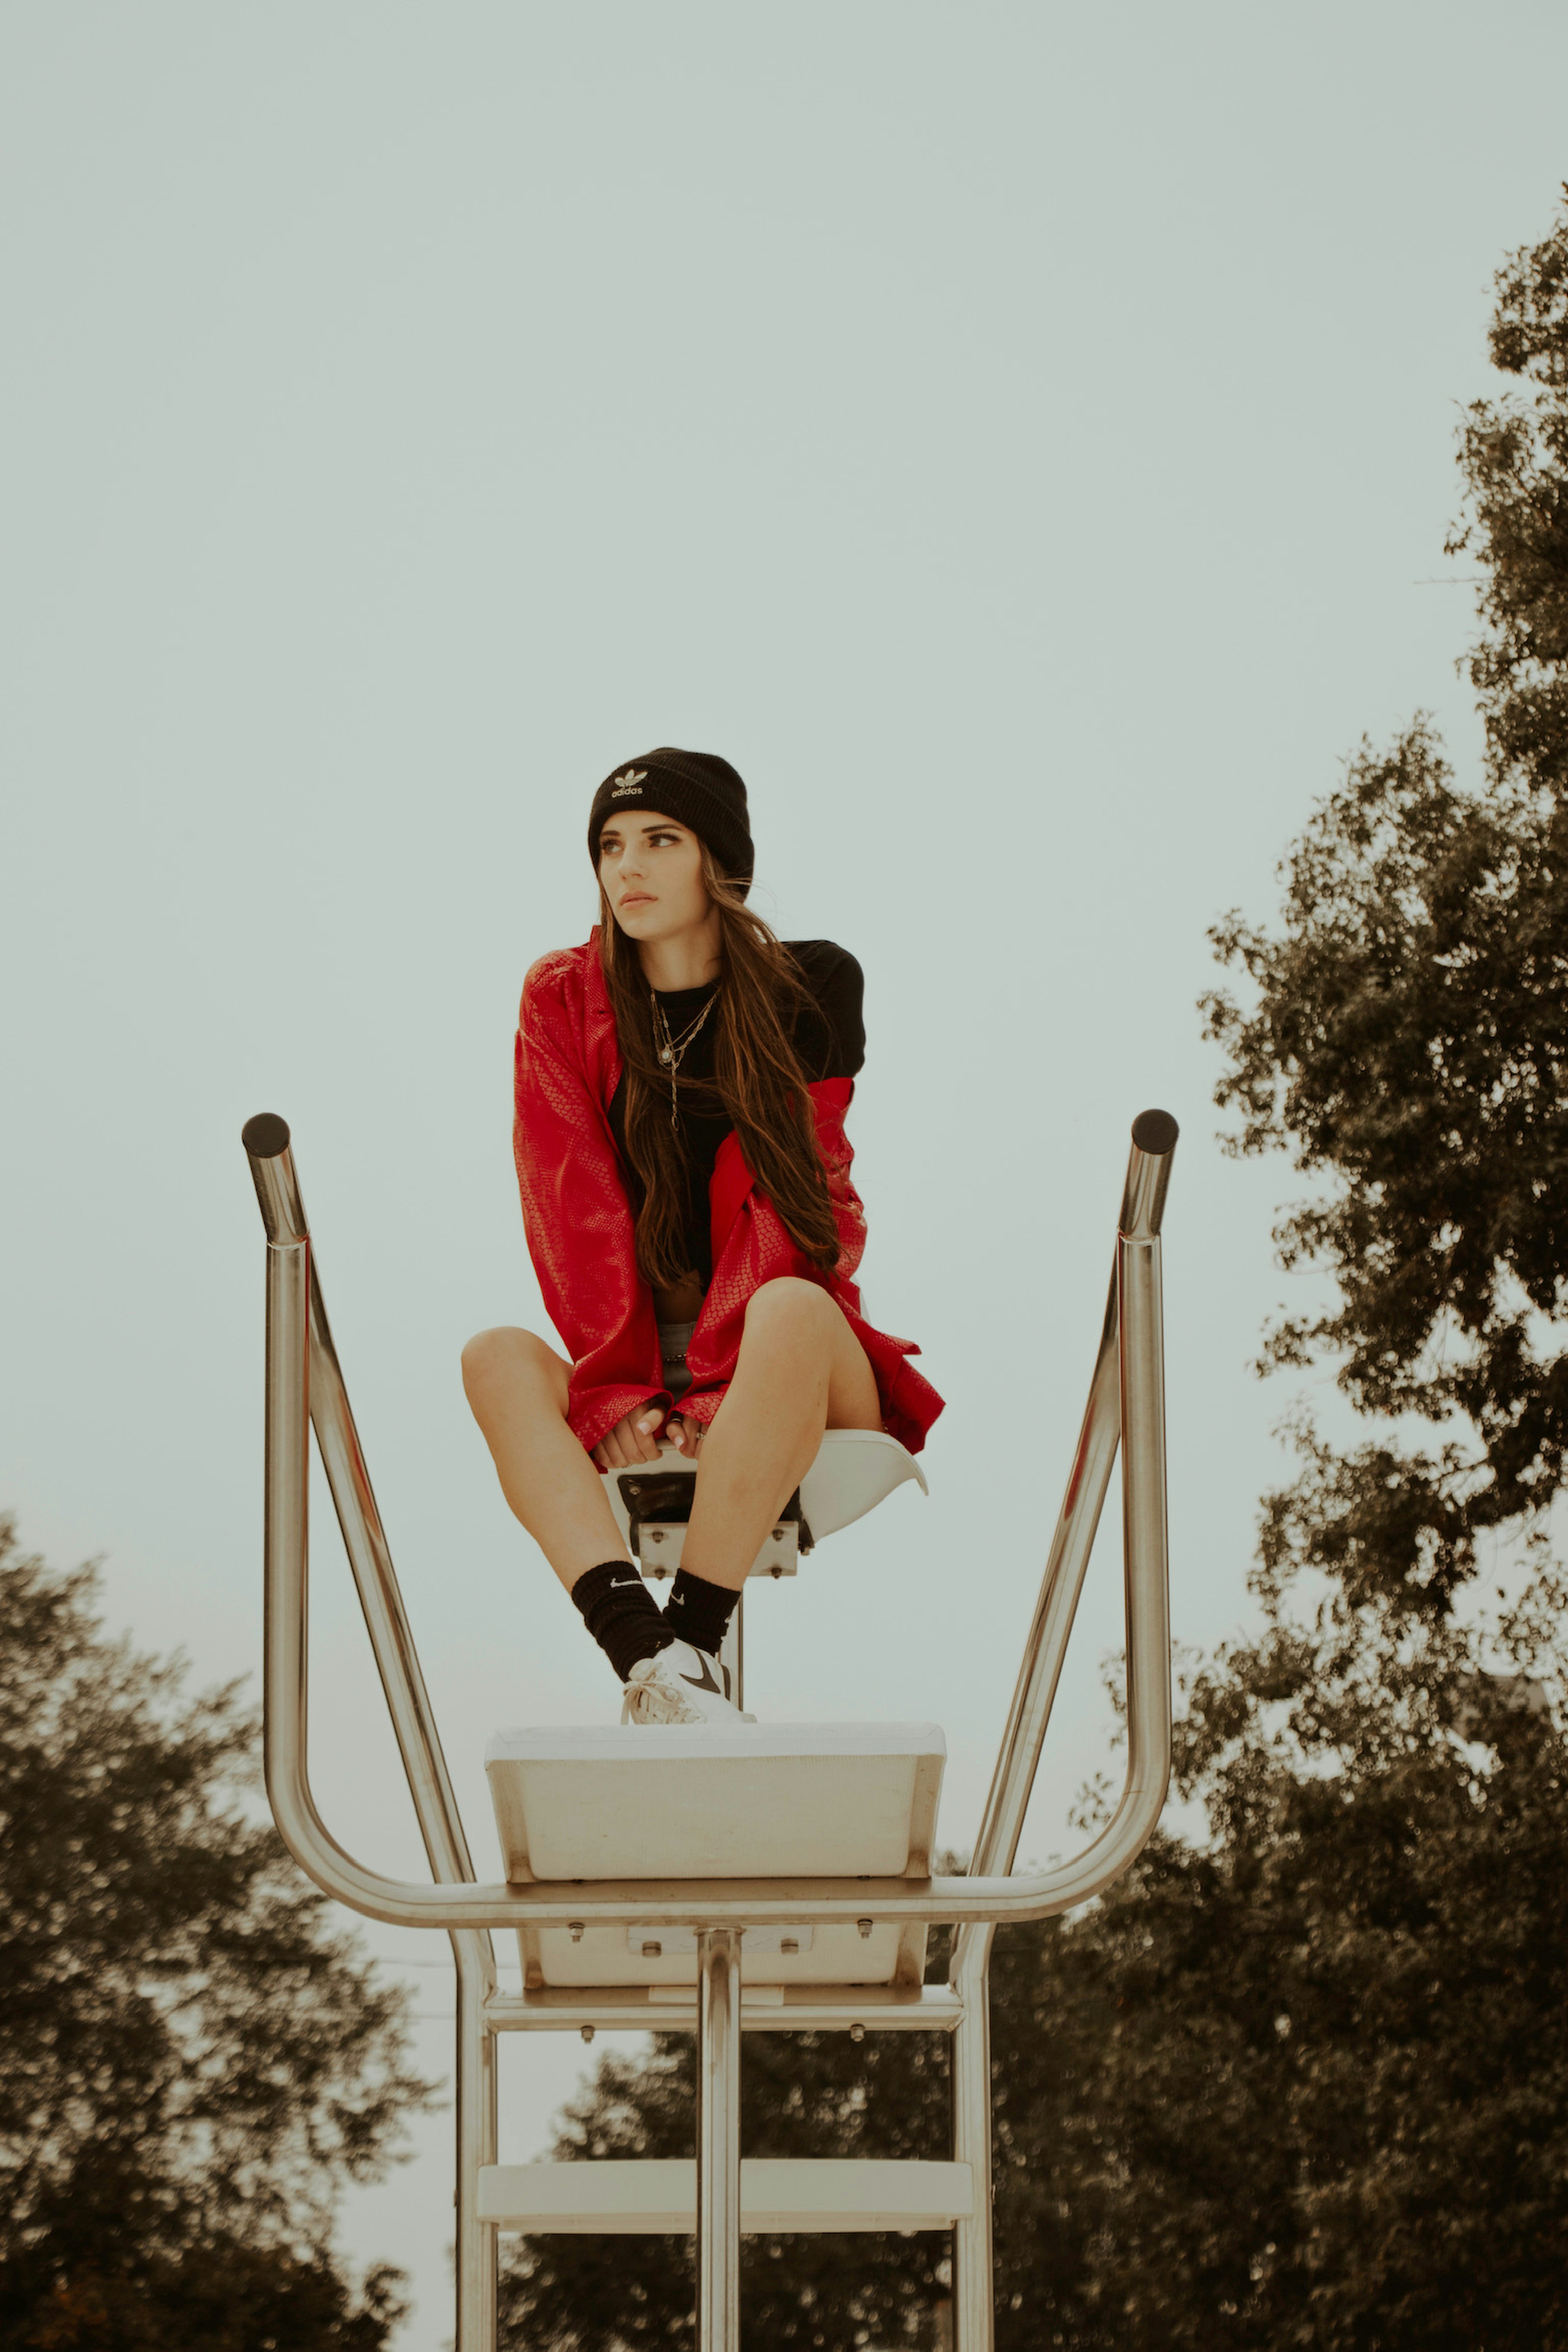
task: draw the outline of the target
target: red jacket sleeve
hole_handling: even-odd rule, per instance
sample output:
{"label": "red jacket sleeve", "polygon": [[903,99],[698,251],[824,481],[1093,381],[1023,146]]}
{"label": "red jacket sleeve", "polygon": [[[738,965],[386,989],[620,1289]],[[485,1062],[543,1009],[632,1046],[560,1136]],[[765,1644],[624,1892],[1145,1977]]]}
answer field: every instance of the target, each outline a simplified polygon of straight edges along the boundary
{"label": "red jacket sleeve", "polygon": [[569,958],[551,956],[533,966],[525,981],[516,1044],[514,1148],[528,1244],[548,1312],[572,1361],[569,1420],[584,1446],[591,1449],[622,1418],[662,1390],[662,1369],[651,1292],[636,1273],[633,1220],[612,1135],[591,1071],[581,985]]}

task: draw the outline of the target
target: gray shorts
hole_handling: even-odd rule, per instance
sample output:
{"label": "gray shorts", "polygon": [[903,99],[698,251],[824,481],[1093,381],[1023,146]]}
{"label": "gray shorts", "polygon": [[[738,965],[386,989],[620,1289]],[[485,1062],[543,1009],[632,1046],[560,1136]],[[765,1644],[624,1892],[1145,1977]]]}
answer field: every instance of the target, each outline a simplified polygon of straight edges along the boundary
{"label": "gray shorts", "polygon": [[695,1327],[695,1320],[674,1323],[661,1323],[657,1326],[663,1367],[664,1384],[677,1403],[691,1386],[691,1377],[685,1363],[686,1351]]}

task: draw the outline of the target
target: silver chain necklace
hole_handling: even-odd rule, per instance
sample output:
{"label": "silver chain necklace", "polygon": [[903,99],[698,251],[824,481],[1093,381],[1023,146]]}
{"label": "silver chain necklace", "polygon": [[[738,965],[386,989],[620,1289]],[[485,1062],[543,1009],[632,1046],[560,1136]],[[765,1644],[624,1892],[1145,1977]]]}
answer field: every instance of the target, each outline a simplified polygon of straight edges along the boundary
{"label": "silver chain necklace", "polygon": [[670,1071],[672,1129],[678,1130],[678,1103],[677,1076],[685,1053],[705,1024],[717,999],[716,987],[694,1021],[676,1038],[672,1035],[667,1018],[656,992],[651,987],[650,995],[657,1033],[662,1033],[664,1043],[658,1047],[658,1060]]}

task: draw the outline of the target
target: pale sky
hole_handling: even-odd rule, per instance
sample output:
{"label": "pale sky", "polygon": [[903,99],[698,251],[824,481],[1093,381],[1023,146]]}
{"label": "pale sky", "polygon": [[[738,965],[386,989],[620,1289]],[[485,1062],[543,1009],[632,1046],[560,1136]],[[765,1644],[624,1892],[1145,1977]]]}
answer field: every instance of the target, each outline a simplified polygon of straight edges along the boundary
{"label": "pale sky", "polygon": [[[946,1841],[971,1834],[1083,1403],[1132,1116],[1158,1102],[1184,1124],[1166,1222],[1173,1601],[1178,1637],[1201,1645],[1243,1622],[1258,1496],[1284,1466],[1270,1433],[1291,1393],[1248,1372],[1261,1321],[1284,1293],[1269,1234],[1291,1171],[1223,1159],[1195,1000],[1212,977],[1205,926],[1229,906],[1270,911],[1275,862],[1364,732],[1383,740],[1425,706],[1470,776],[1479,733],[1454,662],[1472,634],[1471,596],[1442,555],[1460,405],[1485,390],[1489,279],[1506,249],[1547,233],[1567,165],[1568,21],[1559,5],[53,5],[14,0],[0,20],[0,189],[5,299],[5,1230],[0,1504],[59,1566],[102,1554],[110,1620],[213,1682],[259,1668],[263,1246],[238,1129],[263,1108],[290,1119],[335,1330],[481,1870],[496,1856],[480,1759],[497,1724],[609,1719],[614,1684],[500,1498],[456,1378],[462,1339],[487,1322],[539,1320],[509,1163],[509,1042],[523,970],[592,921],[586,806],[609,768],[662,740],[723,752],[749,782],[764,909],[785,936],[839,939],[866,968],[869,1057],[850,1124],[871,1222],[867,1311],[918,1342],[949,1407],[926,1452],[930,1501],[905,1491],[753,1608],[749,1698],[768,1716],[934,1717],[947,1728]],[[337,1833],[382,1869],[423,1872],[329,1509],[317,1512],[316,1781]],[[398,2352],[448,2340],[449,2125],[421,2126],[416,2162],[346,2209],[344,2244],[409,2263],[419,2300]],[[1038,1855],[1064,1844],[1064,1801],[1109,1759],[1098,1662],[1118,1637],[1116,1547],[1103,1544],[1030,1835]],[[537,2152],[585,2053],[536,2039],[507,2050],[503,2154]],[[418,1969],[424,2063],[447,2065],[450,1976]],[[388,1963],[444,1959],[444,1944],[366,1927]]]}

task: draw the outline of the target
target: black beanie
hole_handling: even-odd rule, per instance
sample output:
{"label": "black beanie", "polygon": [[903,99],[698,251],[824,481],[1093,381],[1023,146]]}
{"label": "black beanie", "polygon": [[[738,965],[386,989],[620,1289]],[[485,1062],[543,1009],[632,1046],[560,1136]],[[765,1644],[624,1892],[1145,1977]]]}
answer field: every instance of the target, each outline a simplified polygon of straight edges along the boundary
{"label": "black beanie", "polygon": [[722,876],[738,885],[744,896],[753,877],[754,856],[744,781],[731,764],[716,755],[662,747],[628,762],[604,780],[594,795],[588,835],[591,860],[598,871],[600,831],[611,816],[622,808],[651,809],[671,816],[695,833],[711,852]]}

